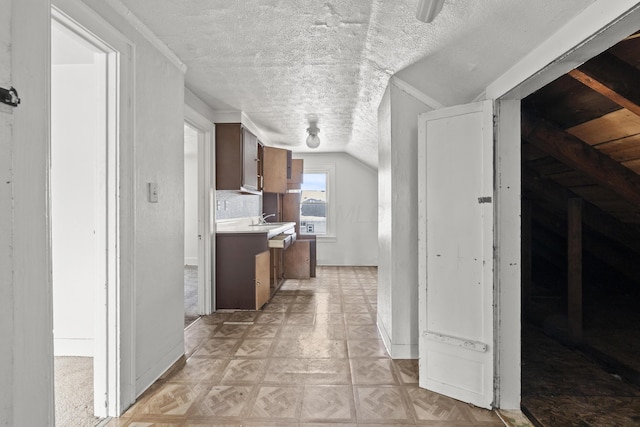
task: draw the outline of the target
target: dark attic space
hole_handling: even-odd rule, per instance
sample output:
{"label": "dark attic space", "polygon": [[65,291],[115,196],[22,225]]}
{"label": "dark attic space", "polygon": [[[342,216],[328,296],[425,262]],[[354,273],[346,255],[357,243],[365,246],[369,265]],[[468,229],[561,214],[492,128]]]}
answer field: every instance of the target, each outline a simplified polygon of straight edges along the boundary
{"label": "dark attic space", "polygon": [[640,32],[637,32],[526,98],[522,103],[522,293],[523,297],[522,384],[522,409],[538,426],[623,426],[640,425]]}

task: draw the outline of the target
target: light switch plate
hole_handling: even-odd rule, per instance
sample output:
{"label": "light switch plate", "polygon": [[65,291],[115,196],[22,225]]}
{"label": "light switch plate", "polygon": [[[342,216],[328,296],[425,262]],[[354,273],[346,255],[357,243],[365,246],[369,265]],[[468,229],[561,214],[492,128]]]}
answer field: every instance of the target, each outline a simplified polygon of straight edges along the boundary
{"label": "light switch plate", "polygon": [[148,192],[149,202],[152,203],[158,203],[158,184],[153,182],[149,182],[148,185]]}

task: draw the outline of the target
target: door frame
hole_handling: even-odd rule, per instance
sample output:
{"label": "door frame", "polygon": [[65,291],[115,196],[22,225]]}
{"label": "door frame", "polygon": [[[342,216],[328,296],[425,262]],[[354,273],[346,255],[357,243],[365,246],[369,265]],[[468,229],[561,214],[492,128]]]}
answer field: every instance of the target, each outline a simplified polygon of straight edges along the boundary
{"label": "door frame", "polygon": [[215,246],[214,242],[215,234],[215,225],[212,208],[215,204],[215,193],[211,178],[215,176],[214,166],[213,133],[214,124],[208,119],[185,103],[184,110],[184,121],[198,131],[198,153],[197,157],[198,171],[198,233],[200,237],[198,243],[198,312],[202,315],[211,314],[215,308],[215,293],[214,268]]}
{"label": "door frame", "polygon": [[[133,269],[134,257],[135,204],[133,195],[135,186],[133,168],[134,161],[133,122],[134,100],[134,65],[135,49],[133,44],[93,10],[81,2],[70,0],[53,0],[51,8],[51,19],[55,19],[75,32],[100,42],[108,55],[108,79],[117,85],[116,92],[107,98],[114,108],[115,133],[108,134],[107,165],[107,213],[106,217],[107,233],[107,281],[105,285],[104,338],[100,345],[105,353],[98,356],[98,362],[104,370],[105,383],[95,385],[100,388],[99,394],[104,393],[104,411],[96,414],[100,416],[118,416],[135,401],[135,338],[134,334],[135,302]],[[47,176],[50,176],[50,162],[47,166]],[[94,395],[94,399],[97,403],[100,396]],[[51,198],[49,185],[47,199]],[[49,222],[49,235],[52,226]]]}
{"label": "door frame", "polygon": [[640,2],[636,0],[619,0],[615,2],[598,0],[569,22],[487,87],[478,99],[493,99],[496,103],[494,162],[496,180],[494,192],[495,244],[495,334],[495,387],[494,406],[504,409],[520,409],[521,389],[521,349],[520,252],[521,248],[520,197],[521,193],[520,168],[520,100],[607,49],[638,29],[640,18]]}

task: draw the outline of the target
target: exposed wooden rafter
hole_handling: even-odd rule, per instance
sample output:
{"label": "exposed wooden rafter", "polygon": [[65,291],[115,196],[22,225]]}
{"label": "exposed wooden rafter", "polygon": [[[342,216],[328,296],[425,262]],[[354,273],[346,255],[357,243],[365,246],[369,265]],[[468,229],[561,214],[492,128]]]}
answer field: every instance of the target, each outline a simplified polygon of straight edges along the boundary
{"label": "exposed wooden rafter", "polygon": [[637,84],[640,80],[640,71],[634,67],[621,60],[611,53],[603,53],[587,62],[578,68],[569,72],[570,76],[621,106],[640,116],[640,85]]}
{"label": "exposed wooden rafter", "polygon": [[521,130],[523,139],[563,163],[586,174],[599,185],[613,192],[634,205],[640,206],[640,176],[634,172],[575,137],[569,134],[551,123],[528,112],[522,112],[522,126]]}
{"label": "exposed wooden rafter", "polygon": [[[615,270],[637,283],[640,283],[640,271],[636,268],[638,261],[638,254],[624,250],[612,244],[605,239],[599,238],[594,233],[586,233],[583,235],[584,251],[608,265]],[[532,217],[534,222],[539,226],[553,233],[558,237],[563,239],[567,239],[567,222],[566,218],[558,216],[558,214],[550,211],[538,205],[535,205]],[[553,244],[549,237],[541,236],[550,243],[548,244]],[[537,229],[535,235],[536,239],[541,229]],[[557,258],[562,259],[562,255],[556,255]]]}
{"label": "exposed wooden rafter", "polygon": [[[621,222],[590,203],[583,203],[583,219],[585,226],[592,230],[602,234],[610,239],[623,245],[640,256],[640,232],[634,227]],[[561,215],[566,212],[567,200],[572,197],[575,197],[575,194],[549,179],[537,176],[535,172],[524,166],[522,172],[522,180],[523,188],[532,193],[534,197],[539,200],[544,200],[549,209],[559,215]]]}

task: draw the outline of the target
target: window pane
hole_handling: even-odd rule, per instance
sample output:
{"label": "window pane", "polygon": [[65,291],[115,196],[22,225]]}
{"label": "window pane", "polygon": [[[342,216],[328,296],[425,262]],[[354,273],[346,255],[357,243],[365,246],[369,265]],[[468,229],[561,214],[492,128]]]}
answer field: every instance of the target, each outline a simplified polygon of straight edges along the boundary
{"label": "window pane", "polygon": [[303,176],[303,183],[301,186],[301,215],[300,234],[310,234],[321,235],[326,234],[327,224],[327,196],[326,189],[327,173],[305,173]]}

